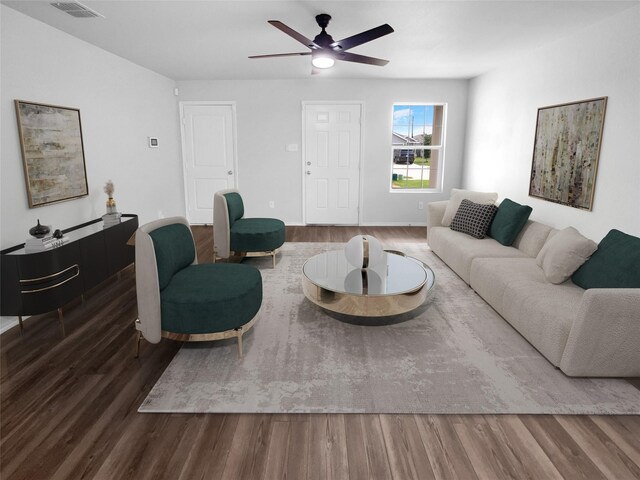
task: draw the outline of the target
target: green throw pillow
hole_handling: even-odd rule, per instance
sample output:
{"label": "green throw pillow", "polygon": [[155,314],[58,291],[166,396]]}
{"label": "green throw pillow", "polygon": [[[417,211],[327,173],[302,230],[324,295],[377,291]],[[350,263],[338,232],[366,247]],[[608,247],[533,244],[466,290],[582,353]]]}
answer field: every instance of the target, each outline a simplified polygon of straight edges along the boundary
{"label": "green throw pillow", "polygon": [[525,225],[532,211],[532,207],[519,204],[507,198],[505,198],[500,204],[497,212],[490,226],[488,235],[503,245],[508,246],[512,245],[520,232]]}
{"label": "green throw pillow", "polygon": [[572,276],[572,281],[577,285],[585,289],[594,288],[640,288],[640,238],[629,235],[617,230],[613,229],[602,239],[596,251]]}

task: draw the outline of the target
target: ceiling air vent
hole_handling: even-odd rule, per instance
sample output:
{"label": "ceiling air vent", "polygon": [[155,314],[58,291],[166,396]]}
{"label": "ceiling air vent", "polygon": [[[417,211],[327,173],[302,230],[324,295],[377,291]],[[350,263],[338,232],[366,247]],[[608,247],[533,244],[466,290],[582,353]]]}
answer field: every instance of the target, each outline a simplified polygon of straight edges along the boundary
{"label": "ceiling air vent", "polygon": [[73,1],[71,2],[52,2],[51,5],[56,8],[57,8],[74,17],[79,18],[93,18],[97,17],[104,18],[104,16],[84,5],[78,2]]}

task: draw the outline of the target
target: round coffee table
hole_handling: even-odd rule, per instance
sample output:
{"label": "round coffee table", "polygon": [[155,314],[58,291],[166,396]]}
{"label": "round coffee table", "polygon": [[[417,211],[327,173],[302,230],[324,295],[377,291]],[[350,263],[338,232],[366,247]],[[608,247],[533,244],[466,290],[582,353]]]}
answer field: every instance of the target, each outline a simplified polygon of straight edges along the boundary
{"label": "round coffee table", "polygon": [[315,256],[306,261],[303,267],[303,292],[308,299],[321,307],[331,311],[354,316],[378,317],[402,314],[415,309],[423,304],[435,283],[435,276],[432,270],[424,263],[412,257],[405,256],[400,252],[385,251],[385,259],[364,271],[349,264],[343,250],[325,252]]}

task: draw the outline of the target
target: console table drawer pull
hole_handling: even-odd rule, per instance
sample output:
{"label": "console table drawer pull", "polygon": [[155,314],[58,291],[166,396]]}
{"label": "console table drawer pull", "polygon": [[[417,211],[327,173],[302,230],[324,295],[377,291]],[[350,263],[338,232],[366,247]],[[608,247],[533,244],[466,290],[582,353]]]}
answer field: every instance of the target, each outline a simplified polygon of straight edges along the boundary
{"label": "console table drawer pull", "polygon": [[74,269],[76,270],[74,274],[58,283],[41,288],[37,289],[21,290],[21,293],[26,294],[35,293],[45,291],[56,288],[62,285],[79,276],[80,272],[79,265],[76,264],[72,266],[48,276],[31,279],[20,280],[20,284],[22,285],[39,282],[61,276],[66,273]]}

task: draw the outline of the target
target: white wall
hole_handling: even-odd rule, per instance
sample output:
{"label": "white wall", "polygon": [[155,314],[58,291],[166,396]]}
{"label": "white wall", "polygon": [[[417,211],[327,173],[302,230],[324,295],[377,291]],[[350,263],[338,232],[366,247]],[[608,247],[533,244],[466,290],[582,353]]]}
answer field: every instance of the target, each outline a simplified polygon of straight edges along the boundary
{"label": "white wall", "polygon": [[[462,178],[462,162],[468,82],[464,80],[341,80],[323,77],[303,80],[178,81],[180,101],[237,101],[238,155],[239,162],[238,185],[245,199],[245,207],[249,216],[275,216],[290,224],[301,224],[302,218],[302,101],[364,101],[364,148],[362,154],[364,172],[362,188],[363,200],[360,221],[361,225],[426,225],[425,210],[418,210],[418,201],[426,202],[447,198],[451,188],[459,186]],[[448,102],[448,116],[444,193],[389,193],[390,178],[392,106],[394,102]],[[299,152],[286,152],[285,145],[297,143],[300,147]],[[271,210],[267,203],[274,199],[276,208]]]}
{"label": "white wall", "polygon": [[[465,150],[464,183],[467,188],[499,192],[502,198],[506,197],[533,206],[532,217],[560,228],[572,225],[597,242],[613,227],[634,235],[640,235],[640,30],[640,6],[636,6],[552,45],[523,55],[516,61],[476,78],[470,82],[467,135]],[[592,212],[588,212],[548,202],[528,196],[529,180],[538,107],[580,100],[608,95],[608,101]]]}
{"label": "white wall", "polygon": [[[104,215],[106,196],[103,192],[104,183],[111,178],[115,184],[115,197],[119,211],[138,214],[142,223],[163,215],[185,214],[177,103],[173,92],[175,82],[46,25],[3,5],[1,9],[1,159],[0,170],[1,180],[0,241],[2,248],[24,242],[37,219],[56,228],[65,228]],[[31,209],[28,205],[13,99],[80,108],[89,190],[89,197]],[[147,136],[159,136],[160,148],[149,149]]]}

